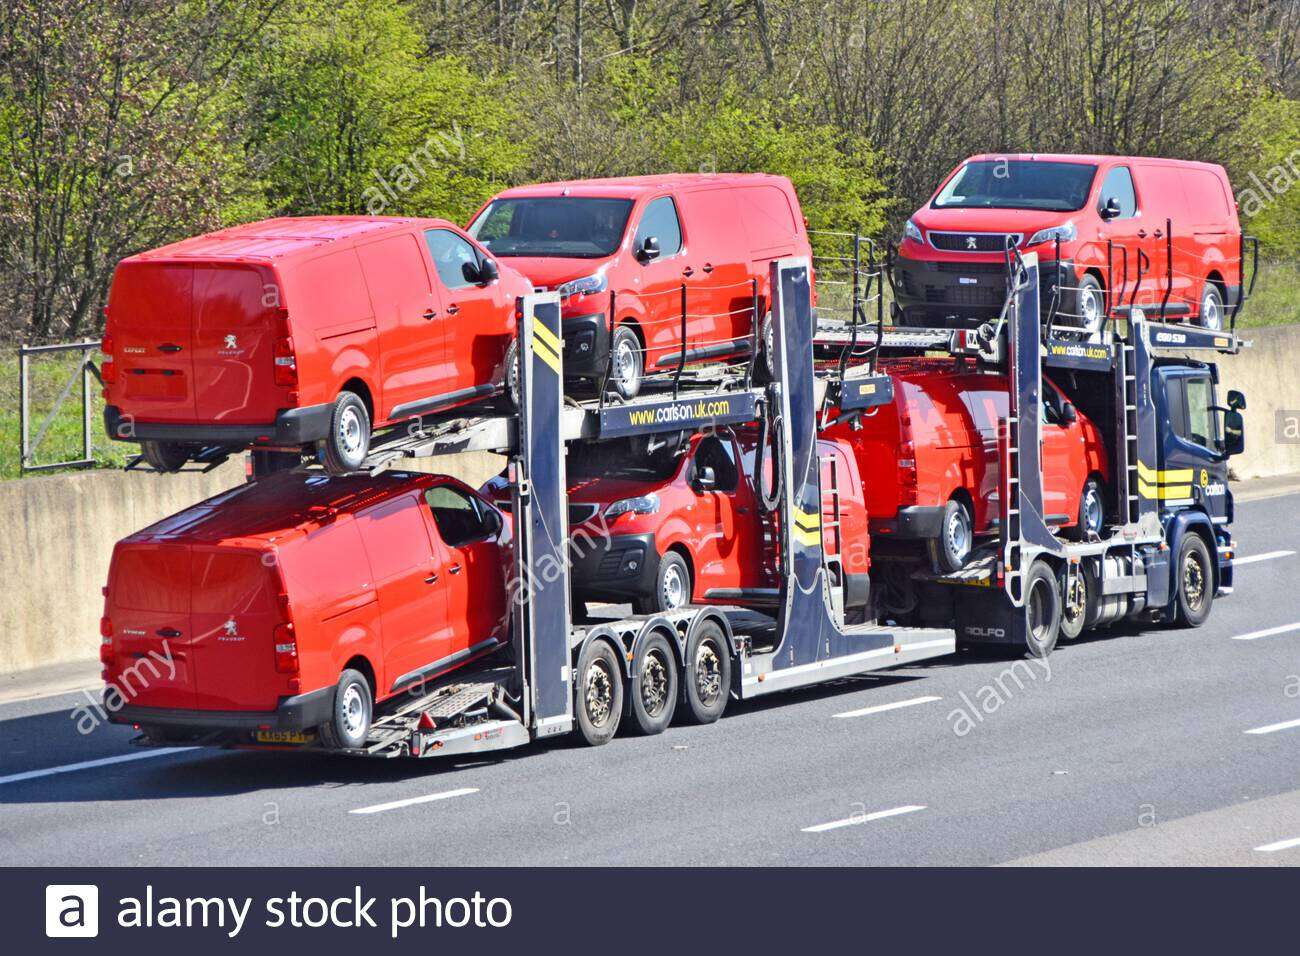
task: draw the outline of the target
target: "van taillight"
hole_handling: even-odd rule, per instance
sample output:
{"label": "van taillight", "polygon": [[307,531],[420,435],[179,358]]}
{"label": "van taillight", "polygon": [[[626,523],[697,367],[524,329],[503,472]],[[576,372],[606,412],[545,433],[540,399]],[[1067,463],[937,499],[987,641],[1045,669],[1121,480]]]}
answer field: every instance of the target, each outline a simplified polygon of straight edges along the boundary
{"label": "van taillight", "polygon": [[903,441],[898,444],[898,475],[899,501],[900,505],[906,505],[915,504],[917,500],[917,474],[914,443],[910,441]]}
{"label": "van taillight", "polygon": [[111,620],[107,615],[100,618],[100,630],[101,638],[100,657],[101,663],[108,667],[115,666],[115,653],[113,645],[113,626]]}
{"label": "van taillight", "polygon": [[292,338],[284,337],[276,340],[273,347],[274,367],[274,383],[279,386],[296,387],[298,383],[296,360]]}
{"label": "van taillight", "polygon": [[274,629],[275,666],[278,673],[291,674],[297,674],[299,670],[299,665],[296,636],[292,622],[277,625]]}
{"label": "van taillight", "polygon": [[113,352],[114,346],[112,336],[106,333],[102,339],[100,349],[102,356],[100,371],[101,378],[104,384],[114,384],[117,378]]}

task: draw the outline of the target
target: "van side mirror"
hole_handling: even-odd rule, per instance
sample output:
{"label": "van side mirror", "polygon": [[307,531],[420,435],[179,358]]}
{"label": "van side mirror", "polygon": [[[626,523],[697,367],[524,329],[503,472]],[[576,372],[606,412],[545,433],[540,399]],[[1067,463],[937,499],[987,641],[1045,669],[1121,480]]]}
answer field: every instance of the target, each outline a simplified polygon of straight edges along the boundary
{"label": "van side mirror", "polygon": [[502,530],[503,524],[503,520],[501,514],[497,511],[491,508],[484,508],[483,521],[487,535],[491,536],[495,536]]}
{"label": "van side mirror", "polygon": [[1234,389],[1227,392],[1227,405],[1229,409],[1236,410],[1245,410],[1247,406],[1246,399],[1243,393]]}
{"label": "van side mirror", "polygon": [[496,263],[490,259],[483,259],[480,263],[466,262],[462,265],[462,274],[467,281],[480,285],[487,285],[499,278],[499,269]]}
{"label": "van side mirror", "polygon": [[1109,220],[1117,218],[1121,215],[1122,211],[1120,204],[1117,198],[1112,196],[1105,200],[1099,212],[1099,214],[1103,220]]}
{"label": "van side mirror", "polygon": [[1062,424],[1067,425],[1075,423],[1078,419],[1078,415],[1076,407],[1071,402],[1065,402],[1061,410],[1061,418]]}
{"label": "van side mirror", "polygon": [[1224,415],[1224,457],[1230,457],[1241,454],[1244,450],[1244,418],[1237,409],[1228,409]]}
{"label": "van side mirror", "polygon": [[717,481],[715,472],[713,468],[709,466],[702,466],[697,468],[695,479],[696,488],[700,491],[707,491],[712,490],[717,487]]}
{"label": "van side mirror", "polygon": [[660,246],[657,237],[653,236],[647,236],[642,242],[640,247],[636,252],[637,257],[643,262],[648,262],[659,257],[660,253]]}

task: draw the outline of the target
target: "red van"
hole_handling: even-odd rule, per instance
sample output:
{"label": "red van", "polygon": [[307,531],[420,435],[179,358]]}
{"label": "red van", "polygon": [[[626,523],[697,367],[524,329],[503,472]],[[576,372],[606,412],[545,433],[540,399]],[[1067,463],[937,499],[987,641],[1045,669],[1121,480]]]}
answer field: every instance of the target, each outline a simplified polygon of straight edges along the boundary
{"label": "red van", "polygon": [[[1058,323],[1092,335],[1100,329],[1109,305],[1134,303],[1153,313],[1219,330],[1241,294],[1241,233],[1236,204],[1226,172],[1219,165],[1142,157],[1031,154],[1027,155],[977,155],[966,160],[946,178],[929,202],[908,219],[894,268],[895,322],[905,325],[947,327],[977,323],[998,314],[1007,293],[1003,252],[1009,240],[1022,251],[1038,252],[1045,309],[1053,286],[1059,286]],[[1139,252],[1147,264],[1138,282]],[[1108,240],[1114,244],[1108,268]]]}
{"label": "red van", "polygon": [[[755,476],[758,432],[753,426],[715,433],[616,440],[571,446],[566,462],[569,509],[571,580],[575,601],[632,603],[636,613],[652,613],[692,603],[771,607],[779,600],[778,531],[774,516],[761,509]],[[845,615],[849,621],[865,621],[869,602],[870,542],[861,481],[853,449],[843,441],[827,440],[819,443],[823,490],[823,543],[833,568],[845,575]],[[501,502],[509,491],[499,477],[487,489]],[[770,456],[763,465],[770,483]]]}
{"label": "red van", "polygon": [[334,473],[357,469],[368,450],[372,429],[497,393],[506,386],[515,333],[515,298],[532,289],[526,279],[495,261],[455,226],[442,220],[363,217],[278,218],[221,230],[127,258],[118,265],[110,291],[103,354],[107,431],[112,438],[140,442],[145,459],[158,470],[175,471],[204,446],[319,447],[322,463]]}
{"label": "red van", "polygon": [[[893,379],[894,402],[834,421],[823,434],[850,443],[865,481],[865,499],[873,541],[908,540],[926,544],[939,571],[956,571],[965,563],[978,537],[995,531],[998,518],[998,422],[1009,414],[1006,376],[977,371],[948,359],[899,359],[880,369]],[[1072,537],[1083,539],[1103,534],[1105,524],[1104,486],[1110,477],[1106,447],[1100,430],[1049,380],[1043,382],[1042,462],[1045,520]]]}
{"label": "red van", "polygon": [[287,472],[258,480],[186,509],[118,542],[111,561],[101,625],[106,707],[114,722],[136,724],[155,741],[216,738],[226,742],[307,742],[317,735],[326,745],[353,749],[365,741],[375,704],[493,651],[508,640],[509,612],[506,584],[510,561],[509,533],[499,512],[459,481],[444,476],[389,472],[370,478]]}
{"label": "red van", "polygon": [[758,281],[759,315],[767,315],[769,262],[785,256],[812,256],[806,226],[792,183],[784,177],[761,174],[671,175],[534,184],[506,190],[489,201],[474,217],[467,230],[495,256],[506,259],[541,289],[558,291],[562,295],[565,376],[597,381],[604,376],[611,346],[608,314],[611,290],[616,294],[612,384],[625,399],[637,395],[644,376],[676,367],[682,353],[683,288],[686,306],[686,360],[724,360],[746,355],[752,347],[753,303],[752,281]]}

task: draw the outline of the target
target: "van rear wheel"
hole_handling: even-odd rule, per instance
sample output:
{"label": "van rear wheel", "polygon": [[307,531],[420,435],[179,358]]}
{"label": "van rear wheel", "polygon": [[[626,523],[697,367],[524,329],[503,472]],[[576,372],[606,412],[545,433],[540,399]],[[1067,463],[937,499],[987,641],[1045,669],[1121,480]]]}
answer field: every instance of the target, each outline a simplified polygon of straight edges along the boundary
{"label": "van rear wheel", "polygon": [[1213,281],[1206,280],[1202,294],[1198,320],[1198,324],[1207,329],[1220,332],[1223,328],[1225,312],[1223,296],[1219,288]]}
{"label": "van rear wheel", "polygon": [[329,433],[320,443],[322,461],[326,470],[332,474],[345,474],[359,470],[368,453],[371,435],[371,422],[365,404],[357,394],[343,390],[336,399],[332,410]]}
{"label": "van rear wheel", "polygon": [[337,685],[331,720],[320,728],[322,741],[332,749],[359,749],[363,747],[368,736],[373,714],[373,696],[367,678],[357,670],[347,669],[342,672]]}
{"label": "van rear wheel", "polygon": [[973,546],[973,519],[965,504],[959,499],[953,498],[946,503],[942,512],[938,538],[930,540],[931,555],[939,573],[954,573],[965,565]]}
{"label": "van rear wheel", "polygon": [[181,443],[149,440],[141,441],[141,453],[146,463],[156,471],[164,473],[173,473],[178,471],[189,461],[190,453],[190,447]]}

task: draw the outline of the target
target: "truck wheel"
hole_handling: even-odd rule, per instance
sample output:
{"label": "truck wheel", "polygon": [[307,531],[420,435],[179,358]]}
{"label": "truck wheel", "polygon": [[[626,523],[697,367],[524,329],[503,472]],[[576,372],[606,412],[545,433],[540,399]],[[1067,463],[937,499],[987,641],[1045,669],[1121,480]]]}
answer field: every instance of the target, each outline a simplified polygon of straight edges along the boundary
{"label": "truck wheel", "polygon": [[684,559],[675,551],[667,551],[660,560],[656,583],[655,592],[651,595],[636,599],[633,603],[635,614],[649,614],[676,609],[690,603],[692,595],[692,584],[690,571]]}
{"label": "truck wheel", "polygon": [[1086,337],[1091,338],[1099,336],[1104,327],[1106,318],[1105,293],[1101,284],[1096,277],[1089,274],[1080,279],[1076,295],[1077,306],[1075,319],[1079,322],[1079,331]]}
{"label": "truck wheel", "polygon": [[1067,575],[1063,573],[1061,577],[1062,607],[1060,630],[1060,637],[1065,640],[1072,641],[1080,637],[1084,631],[1092,627],[1096,619],[1097,582],[1093,573],[1088,566],[1081,565],[1067,588]]}
{"label": "truck wheel", "polygon": [[336,399],[332,410],[329,435],[319,443],[325,470],[332,474],[346,474],[358,470],[369,451],[371,424],[364,402],[354,392],[342,391]]}
{"label": "truck wheel", "polygon": [[1189,532],[1184,535],[1179,548],[1175,568],[1177,589],[1176,596],[1176,610],[1178,623],[1188,627],[1200,627],[1209,616],[1214,596],[1214,573],[1209,549],[1199,534]]}
{"label": "truck wheel", "polygon": [[1206,279],[1202,294],[1199,312],[1198,324],[1207,329],[1218,331],[1223,330],[1225,311],[1223,297],[1219,288],[1213,281]]}
{"label": "truck wheel", "polygon": [[173,473],[179,471],[189,460],[190,448],[182,443],[148,440],[140,442],[142,456],[147,464],[155,470],[162,473]]}
{"label": "truck wheel", "polygon": [[1095,477],[1089,477],[1082,488],[1076,524],[1065,532],[1066,536],[1077,541],[1097,540],[1104,529],[1105,513],[1101,485]]}
{"label": "truck wheel", "polygon": [[346,669],[341,674],[337,685],[332,718],[320,728],[321,738],[331,749],[361,749],[368,738],[373,712],[373,698],[369,683],[363,674],[355,670]]}
{"label": "truck wheel", "polygon": [[636,397],[641,389],[644,372],[644,353],[635,332],[629,326],[621,325],[616,329],[611,347],[613,354],[610,383],[622,399],[629,400]]}
{"label": "truck wheel", "polygon": [[666,638],[661,634],[653,634],[638,647],[633,663],[633,671],[637,676],[631,687],[631,711],[638,733],[648,736],[662,733],[670,724],[676,707],[678,690],[678,671],[674,654]]}
{"label": "truck wheel", "polygon": [[1031,656],[1042,658],[1049,656],[1056,644],[1061,630],[1062,608],[1060,584],[1056,575],[1044,561],[1036,560],[1031,567],[1025,581],[1026,644],[1028,652]]}
{"label": "truck wheel", "polygon": [[617,659],[610,645],[602,640],[594,640],[585,647],[579,659],[575,689],[575,710],[580,734],[588,745],[597,746],[607,743],[617,732],[621,719],[623,707],[623,684]]}
{"label": "truck wheel", "polygon": [[952,573],[961,569],[969,557],[973,544],[973,520],[965,504],[958,499],[951,499],[945,504],[941,518],[939,538],[930,540],[930,550],[937,569],[942,573]]}
{"label": "truck wheel", "polygon": [[688,641],[686,651],[686,662],[681,699],[686,708],[689,719],[694,723],[705,724],[717,721],[725,709],[730,691],[731,660],[724,632],[717,622],[709,619],[696,629]]}

